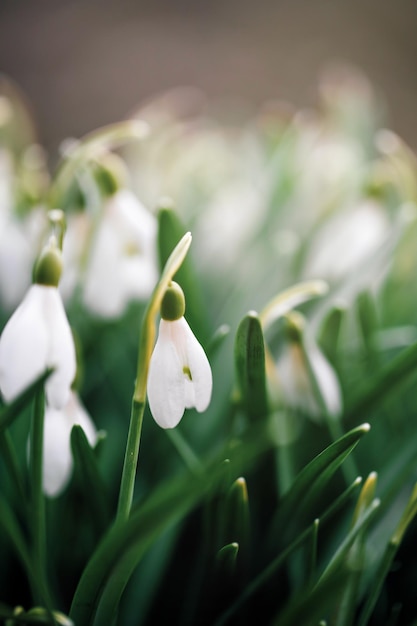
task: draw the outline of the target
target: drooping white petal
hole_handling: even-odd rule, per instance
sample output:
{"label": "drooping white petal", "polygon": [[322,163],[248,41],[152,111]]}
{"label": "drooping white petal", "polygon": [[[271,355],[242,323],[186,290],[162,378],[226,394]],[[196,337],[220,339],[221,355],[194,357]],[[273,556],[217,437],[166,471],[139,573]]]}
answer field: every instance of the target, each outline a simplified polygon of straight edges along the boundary
{"label": "drooping white petal", "polygon": [[[322,412],[317,400],[302,351],[299,345],[292,343],[285,348],[277,363],[278,376],[286,403],[290,406],[303,412],[316,419],[320,417]],[[310,341],[307,347],[311,366],[329,415],[336,417],[342,413],[342,394],[338,379],[334,370],[316,344]]]}
{"label": "drooping white petal", "polygon": [[126,305],[126,300],[120,270],[120,257],[118,240],[115,232],[104,218],[95,234],[88,266],[84,282],[83,297],[86,307],[95,314],[105,317],[117,317],[122,314]]}
{"label": "drooping white petal", "polygon": [[43,487],[44,493],[50,497],[55,497],[63,491],[70,480],[73,464],[72,455],[70,445],[70,436],[72,425],[71,421],[67,417],[64,411],[55,409],[48,407],[45,412],[44,431],[43,474]]}
{"label": "drooping white petal", "polygon": [[323,354],[317,346],[313,344],[310,351],[311,364],[324,401],[329,414],[336,417],[342,413],[342,394],[339,381],[334,370]]}
{"label": "drooping white petal", "polygon": [[45,287],[38,285],[32,285],[21,303],[6,325],[0,338],[0,388],[3,396],[8,403],[16,397],[31,383],[44,372],[48,365],[49,341],[47,323],[44,314],[43,298]]}
{"label": "drooping white petal", "polygon": [[174,428],[180,421],[185,409],[185,391],[183,366],[172,338],[172,322],[160,321],[158,339],[153,352],[149,368],[147,388],[149,405],[152,415],[161,428]]}
{"label": "drooping white petal", "polygon": [[316,401],[313,395],[303,356],[300,347],[296,344],[291,344],[285,347],[277,363],[278,379],[282,389],[282,393],[286,404],[294,409],[299,410],[313,417],[317,417],[318,409]]}
{"label": "drooping white petal", "polygon": [[11,401],[48,368],[55,370],[46,383],[46,392],[49,404],[56,409],[62,407],[68,399],[69,390],[75,376],[76,368],[75,350],[71,331],[59,293],[55,287],[35,284],[30,287],[24,299],[7,324],[0,338],[0,389],[6,401]]}
{"label": "drooping white petal", "polygon": [[50,287],[45,287],[44,300],[44,312],[46,321],[48,325],[49,343],[49,348],[47,358],[47,366],[55,370],[46,383],[46,391],[49,404],[55,408],[60,408],[64,406],[68,400],[71,385],[74,380],[76,372],[76,359],[74,343],[72,334],[59,292],[56,288]]}
{"label": "drooping white petal", "polygon": [[71,391],[69,398],[64,408],[60,410],[47,407],[45,412],[44,435],[43,478],[43,491],[50,497],[56,497],[64,490],[70,479],[73,466],[73,460],[70,441],[71,431],[75,424],[79,424],[82,428],[90,445],[94,446],[97,441],[97,433],[94,423],[75,392]]}
{"label": "drooping white petal", "polygon": [[124,189],[119,191],[108,199],[103,211],[103,215],[93,239],[91,252],[85,278],[83,296],[87,307],[94,313],[104,317],[119,317],[131,300],[147,298],[154,287],[158,276],[155,244],[156,234],[156,219],[129,190]]}
{"label": "drooping white petal", "polygon": [[195,407],[198,412],[202,412],[206,410],[210,402],[212,390],[212,374],[210,365],[206,355],[202,347],[194,335],[185,318],[181,318],[175,322],[177,329],[181,329],[182,339],[185,345],[185,367],[188,367],[191,375],[191,380],[186,380],[187,388],[192,384],[193,392],[191,396],[190,391],[188,397],[192,399],[192,404],[186,408]]}
{"label": "drooping white petal", "polygon": [[64,410],[71,424],[71,428],[75,425],[80,425],[82,428],[85,434],[89,444],[93,447],[96,445],[98,437],[96,427],[91,417],[83,405],[78,395],[73,391],[71,391],[69,398]]}
{"label": "drooping white petal", "polygon": [[158,424],[164,428],[173,428],[178,424],[186,408],[194,407],[200,412],[205,410],[210,402],[212,387],[212,377],[210,365],[202,347],[198,342],[185,319],[181,319],[174,321],[161,320],[158,339],[151,360],[148,378],[148,395],[151,412]]}

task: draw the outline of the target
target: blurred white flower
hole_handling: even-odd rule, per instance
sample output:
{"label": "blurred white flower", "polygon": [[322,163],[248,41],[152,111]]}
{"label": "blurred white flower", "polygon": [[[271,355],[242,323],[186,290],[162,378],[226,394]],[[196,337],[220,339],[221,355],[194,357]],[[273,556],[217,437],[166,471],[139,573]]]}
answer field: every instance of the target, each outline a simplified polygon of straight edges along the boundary
{"label": "blurred white flower", "polygon": [[91,244],[91,250],[84,278],[83,291],[83,298],[86,305],[93,313],[105,317],[116,317],[121,315],[130,301],[137,299],[146,299],[154,288],[158,275],[156,255],[156,238],[157,226],[155,217],[144,207],[133,193],[126,189],[121,189],[107,200],[99,223]]}
{"label": "blurred white flower", "polygon": [[161,319],[159,327],[159,334],[150,363],[147,388],[150,409],[153,416],[158,425],[163,428],[174,428],[182,418],[185,409],[195,407],[198,412],[202,412],[206,410],[210,402],[212,389],[212,377],[211,368],[204,350],[195,337],[184,317],[173,321]]}
{"label": "blurred white flower", "polygon": [[67,401],[76,370],[76,359],[73,338],[60,295],[56,287],[50,285],[32,284],[22,302],[11,317],[5,327],[0,338],[0,389],[6,401],[11,401],[48,368],[54,368],[53,372],[46,382],[46,393],[49,404],[55,408],[61,408]]}
{"label": "blurred white flower", "polygon": [[390,222],[382,207],[374,200],[369,199],[364,201],[357,206],[330,217],[317,234],[312,243],[305,264],[304,276],[309,277],[318,277],[330,280],[335,280],[358,268],[369,258],[373,255],[389,234],[390,230]]}
{"label": "blurred white flower", "polygon": [[75,392],[71,391],[68,401],[60,410],[47,406],[45,413],[44,432],[43,477],[43,492],[50,497],[56,497],[64,490],[70,479],[73,467],[73,460],[70,442],[71,431],[74,425],[81,425],[90,446],[94,447],[97,441],[97,431],[91,418]]}
{"label": "blurred white flower", "polygon": [[[285,347],[276,365],[278,374],[278,378],[285,404],[308,415],[313,418],[319,419],[322,415],[322,411],[317,399],[315,391],[309,373],[303,350],[299,342],[290,340]],[[319,348],[315,343],[309,340],[307,348],[310,364],[328,414],[333,417],[338,417],[342,412],[342,395],[339,381],[333,368]]]}
{"label": "blurred white flower", "polygon": [[40,238],[46,224],[46,213],[40,206],[33,206],[27,214],[18,217],[14,214],[15,204],[15,188],[18,181],[11,155],[7,150],[0,148],[0,304],[6,311],[12,311],[20,302],[32,282],[32,269],[37,254],[39,250]]}

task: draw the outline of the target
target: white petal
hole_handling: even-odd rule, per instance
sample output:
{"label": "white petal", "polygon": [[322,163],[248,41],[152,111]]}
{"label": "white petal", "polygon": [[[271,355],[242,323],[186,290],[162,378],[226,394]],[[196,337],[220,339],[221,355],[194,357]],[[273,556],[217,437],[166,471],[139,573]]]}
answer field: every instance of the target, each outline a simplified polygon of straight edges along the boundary
{"label": "white petal", "polygon": [[72,455],[70,445],[70,436],[72,425],[71,420],[69,420],[64,411],[48,408],[45,413],[44,432],[43,480],[43,489],[46,495],[50,497],[57,497],[65,488],[70,479],[73,465]]}
{"label": "white petal", "polygon": [[183,366],[171,336],[172,322],[160,320],[159,335],[151,359],[149,370],[147,387],[150,410],[156,422],[163,428],[174,428],[180,421],[185,409],[185,390]]}
{"label": "white petal", "polygon": [[91,447],[94,447],[97,442],[97,432],[96,427],[91,417],[81,402],[77,394],[73,391],[71,391],[69,399],[64,410],[71,424],[71,428],[75,425],[80,425],[82,428]]}
{"label": "white petal", "polygon": [[0,389],[5,399],[8,403],[17,396],[47,368],[47,361],[49,346],[49,332],[44,315],[43,298],[43,292],[45,288],[38,285],[31,285],[24,299],[6,325],[0,339]]}
{"label": "white petal", "polygon": [[311,363],[313,369],[329,414],[333,416],[339,416],[342,412],[342,395],[339,381],[334,370],[317,346],[313,346],[310,351]]}
{"label": "white petal", "polygon": [[[206,410],[210,402],[212,390],[212,374],[210,365],[206,355],[202,347],[194,335],[187,322],[183,317],[175,323],[181,326],[185,339],[186,363],[191,373],[191,383],[194,391],[193,404],[197,411],[201,412]],[[187,385],[190,382],[186,381]]]}
{"label": "white petal", "polygon": [[48,367],[53,367],[55,370],[46,383],[46,393],[49,404],[54,408],[61,408],[67,403],[71,386],[74,380],[76,372],[76,357],[74,343],[72,334],[59,292],[55,287],[44,287],[44,314],[48,326],[49,340],[49,349],[47,357],[47,363]]}
{"label": "white petal", "polygon": [[103,218],[93,241],[91,254],[84,282],[83,297],[86,307],[95,314],[109,318],[121,316],[127,303],[121,278],[119,244],[115,232]]}

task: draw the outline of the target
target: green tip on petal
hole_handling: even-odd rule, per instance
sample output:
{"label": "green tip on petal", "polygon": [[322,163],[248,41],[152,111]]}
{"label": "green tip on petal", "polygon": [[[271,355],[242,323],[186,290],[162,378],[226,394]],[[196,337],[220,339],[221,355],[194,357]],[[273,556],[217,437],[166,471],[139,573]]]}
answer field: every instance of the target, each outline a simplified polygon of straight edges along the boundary
{"label": "green tip on petal", "polygon": [[182,289],[175,281],[171,281],[163,297],[161,304],[161,318],[167,321],[174,321],[183,317],[185,312],[185,297]]}
{"label": "green tip on petal", "polygon": [[58,286],[62,271],[62,256],[60,251],[54,244],[50,244],[44,248],[36,262],[34,270],[34,282],[41,285],[58,287]]}

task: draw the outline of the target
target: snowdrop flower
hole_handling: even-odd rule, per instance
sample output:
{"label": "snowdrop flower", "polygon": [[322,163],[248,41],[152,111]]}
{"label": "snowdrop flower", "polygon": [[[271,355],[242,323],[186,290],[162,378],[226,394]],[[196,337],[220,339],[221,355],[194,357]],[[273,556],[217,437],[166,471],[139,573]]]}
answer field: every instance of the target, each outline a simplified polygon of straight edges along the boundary
{"label": "snowdrop flower", "polygon": [[159,329],[159,335],[150,361],[147,388],[150,409],[153,416],[158,425],[163,428],[173,428],[179,424],[185,409],[195,407],[198,412],[202,412],[206,410],[210,402],[212,389],[212,375],[210,365],[203,349],[195,337],[184,317],[185,307],[185,301],[183,291],[178,284],[171,282],[164,296],[161,306],[161,319]]}
{"label": "snowdrop flower", "polygon": [[52,408],[62,408],[68,400],[71,385],[74,379],[76,370],[76,356],[72,334],[57,287],[62,270],[61,255],[53,238],[40,255],[35,270],[35,283],[30,287],[21,303],[7,323],[0,338],[0,390],[6,402],[10,402],[47,369],[50,368],[54,370],[46,382],[46,393],[48,402]]}
{"label": "snowdrop flower", "polygon": [[389,220],[382,207],[376,200],[366,199],[357,205],[334,215],[324,224],[313,241],[306,259],[304,273],[306,277],[319,276],[324,277],[328,280],[337,280],[358,268],[362,269],[363,265],[373,255],[386,239],[390,231],[390,225]]}
{"label": "snowdrop flower", "polygon": [[328,415],[334,417],[340,416],[342,412],[342,395],[339,381],[334,370],[315,342],[311,338],[307,339],[302,332],[303,320],[295,311],[287,316],[289,340],[282,353],[277,363],[278,378],[286,404],[304,413],[317,420],[322,416],[322,409],[319,404],[309,371],[305,353],[307,352],[310,365]]}
{"label": "snowdrop flower", "polygon": [[93,238],[92,249],[86,272],[83,289],[83,296],[86,306],[94,313],[103,317],[113,318],[121,315],[130,301],[137,299],[147,299],[156,283],[158,274],[156,254],[156,239],[157,227],[155,217],[143,206],[135,195],[127,189],[120,189],[107,199],[103,211],[103,215]]}
{"label": "snowdrop flower", "polygon": [[43,492],[50,497],[56,497],[64,490],[70,479],[73,467],[73,460],[70,443],[70,438],[72,427],[77,424],[81,426],[91,447],[95,446],[98,437],[94,423],[75,392],[71,391],[67,402],[62,409],[57,409],[47,406],[45,411],[44,432],[43,477]]}

